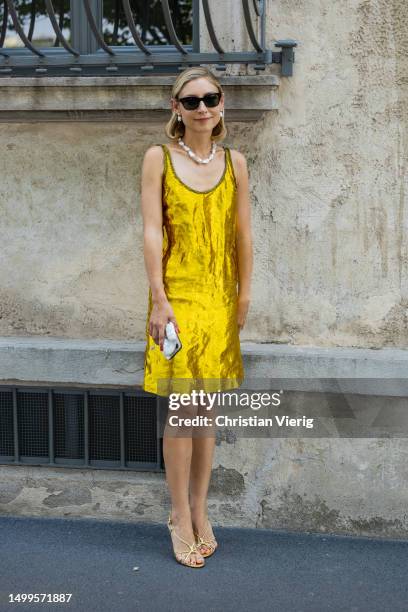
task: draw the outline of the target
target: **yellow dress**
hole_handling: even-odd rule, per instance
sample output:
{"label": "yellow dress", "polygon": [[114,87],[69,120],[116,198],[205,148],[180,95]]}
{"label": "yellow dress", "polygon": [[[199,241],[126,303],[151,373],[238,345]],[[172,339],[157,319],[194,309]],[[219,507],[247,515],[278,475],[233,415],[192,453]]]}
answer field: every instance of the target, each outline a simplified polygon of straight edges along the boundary
{"label": "yellow dress", "polygon": [[166,145],[161,145],[164,152],[164,168],[162,194],[163,228],[162,266],[164,288],[180,329],[181,350],[168,361],[150,336],[148,328],[152,305],[152,296],[149,288],[144,369],[143,390],[162,396],[167,396],[171,393],[188,393],[194,389],[209,392],[222,391],[239,387],[243,383],[244,373],[236,315],[238,274],[236,246],[236,182],[229,148],[225,146],[225,165],[222,177],[213,188],[205,192],[194,190],[181,181],[174,169],[170,152]]}

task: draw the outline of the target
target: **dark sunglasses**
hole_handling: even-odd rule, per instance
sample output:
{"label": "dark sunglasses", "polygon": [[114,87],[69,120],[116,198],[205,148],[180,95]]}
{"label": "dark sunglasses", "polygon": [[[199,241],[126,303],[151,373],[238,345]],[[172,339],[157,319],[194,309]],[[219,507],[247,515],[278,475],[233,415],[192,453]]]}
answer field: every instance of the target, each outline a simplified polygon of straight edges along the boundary
{"label": "dark sunglasses", "polygon": [[179,100],[183,105],[186,110],[196,110],[199,106],[202,100],[207,108],[211,108],[215,107],[220,103],[221,93],[217,93],[209,93],[202,97],[192,96],[188,96],[184,97]]}

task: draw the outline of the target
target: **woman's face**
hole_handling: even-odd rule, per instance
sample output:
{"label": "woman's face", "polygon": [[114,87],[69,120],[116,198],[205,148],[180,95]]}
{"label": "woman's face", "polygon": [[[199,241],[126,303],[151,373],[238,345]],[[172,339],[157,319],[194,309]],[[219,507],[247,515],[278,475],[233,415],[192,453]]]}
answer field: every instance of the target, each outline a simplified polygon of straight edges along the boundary
{"label": "woman's face", "polygon": [[209,132],[211,135],[213,128],[220,122],[220,112],[224,107],[224,95],[222,95],[217,106],[213,107],[206,107],[203,100],[201,100],[197,109],[193,110],[187,110],[179,100],[186,97],[191,96],[203,97],[207,94],[212,93],[219,93],[217,86],[204,77],[200,77],[185,84],[178,96],[179,101],[172,98],[172,110],[180,114],[184,125],[191,130],[197,132]]}

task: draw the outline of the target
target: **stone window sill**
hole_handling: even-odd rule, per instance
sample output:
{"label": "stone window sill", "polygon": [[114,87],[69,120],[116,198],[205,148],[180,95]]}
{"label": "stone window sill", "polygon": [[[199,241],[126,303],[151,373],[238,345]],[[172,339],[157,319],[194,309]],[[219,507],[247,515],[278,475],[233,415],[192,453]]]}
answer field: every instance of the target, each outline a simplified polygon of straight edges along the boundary
{"label": "stone window sill", "polygon": [[[171,87],[175,76],[135,76],[133,77],[68,77],[2,78],[0,90],[0,122],[61,121],[155,121],[162,122],[169,118]],[[219,78],[226,95],[226,116],[229,121],[249,122],[261,119],[267,111],[278,110],[277,90],[281,79],[277,75],[265,74],[266,75],[220,76]]]}

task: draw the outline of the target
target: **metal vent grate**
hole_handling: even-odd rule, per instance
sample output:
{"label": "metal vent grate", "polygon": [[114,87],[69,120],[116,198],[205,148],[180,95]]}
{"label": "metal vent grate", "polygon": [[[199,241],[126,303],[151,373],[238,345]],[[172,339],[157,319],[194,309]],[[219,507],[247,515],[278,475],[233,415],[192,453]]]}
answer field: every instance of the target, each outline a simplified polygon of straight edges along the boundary
{"label": "metal vent grate", "polygon": [[106,397],[99,395],[90,398],[89,408],[90,436],[90,442],[89,447],[90,459],[100,461],[106,460],[111,461],[120,461],[120,427],[119,398],[115,397]]}
{"label": "metal vent grate", "polygon": [[54,396],[54,423],[55,445],[55,458],[59,459],[84,460],[84,400],[82,395],[65,395],[57,392]]}
{"label": "metal vent grate", "polygon": [[158,402],[156,397],[139,391],[127,391],[111,389],[45,388],[32,388],[0,386],[0,463],[27,464],[46,464],[56,466],[66,466],[116,469],[139,469],[160,471],[164,469],[162,442],[158,435]]}
{"label": "metal vent grate", "polygon": [[32,457],[45,458],[49,456],[48,421],[48,398],[47,393],[42,392],[38,393],[23,392],[17,391],[17,414],[20,455],[27,458]]}
{"label": "metal vent grate", "polygon": [[14,456],[14,445],[13,422],[12,392],[4,392],[0,394],[0,456],[11,458]]}
{"label": "metal vent grate", "polygon": [[153,462],[157,452],[156,445],[151,443],[156,440],[156,426],[157,428],[156,414],[151,409],[150,400],[146,398],[137,398],[127,397],[125,400],[126,427],[125,425],[126,439],[126,458],[128,462],[136,462],[140,461],[142,457],[146,457]]}

